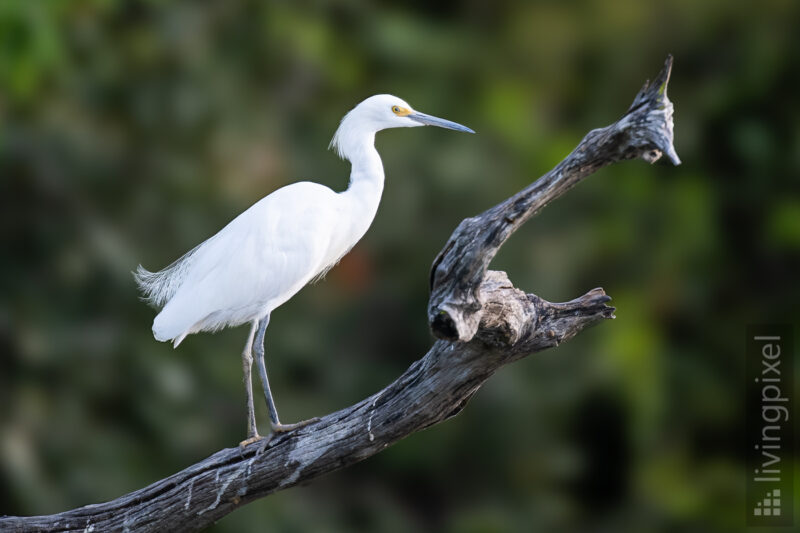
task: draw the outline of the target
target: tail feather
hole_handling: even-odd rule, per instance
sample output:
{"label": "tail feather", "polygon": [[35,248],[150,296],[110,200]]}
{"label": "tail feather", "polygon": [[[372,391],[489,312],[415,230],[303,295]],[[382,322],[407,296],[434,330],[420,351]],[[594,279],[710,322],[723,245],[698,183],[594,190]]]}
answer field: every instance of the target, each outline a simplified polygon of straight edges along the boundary
{"label": "tail feather", "polygon": [[[142,294],[142,299],[155,308],[164,308],[175,295],[185,280],[192,262],[192,257],[199,248],[199,245],[161,271],[152,272],[139,265],[133,275],[135,281]],[[161,342],[173,341],[173,347],[176,348],[191,331],[177,333],[164,322],[165,317],[163,309],[155,318],[152,329],[154,337]]]}
{"label": "tail feather", "polygon": [[177,348],[179,344],[183,341],[188,334],[192,333],[192,328],[190,324],[187,328],[185,321],[176,322],[174,314],[163,309],[155,318],[153,323],[152,330],[155,339],[161,342],[173,342],[173,348]]}
{"label": "tail feather", "polygon": [[188,337],[188,332],[186,332],[173,339],[173,348],[176,349],[186,337],[187,335]]}
{"label": "tail feather", "polygon": [[142,299],[151,305],[158,308],[162,307],[173,297],[184,281],[192,263],[192,258],[201,245],[199,245],[161,271],[152,272],[139,265],[133,275],[139,289],[143,295]]}

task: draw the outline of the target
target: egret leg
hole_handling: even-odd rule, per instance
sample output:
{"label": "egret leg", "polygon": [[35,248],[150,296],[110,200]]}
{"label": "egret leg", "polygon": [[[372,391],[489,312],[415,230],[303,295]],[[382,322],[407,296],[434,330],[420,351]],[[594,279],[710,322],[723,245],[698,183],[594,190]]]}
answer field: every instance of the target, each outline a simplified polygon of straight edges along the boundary
{"label": "egret leg", "polygon": [[271,391],[267,375],[264,357],[264,344],[265,332],[270,320],[270,316],[268,313],[259,323],[254,342],[255,357],[266,400],[270,417],[272,431],[276,433],[283,432],[287,432],[304,426],[319,420],[319,418],[315,418],[292,424],[281,424],[279,420],[277,411]]}
{"label": "egret leg", "polygon": [[264,438],[258,434],[256,424],[252,386],[251,371],[253,359],[252,351],[255,334],[258,326],[258,321],[254,321],[251,326],[247,341],[244,349],[242,353],[243,373],[243,379],[246,391],[248,415],[247,426],[247,438],[239,444],[244,447],[251,443]]}

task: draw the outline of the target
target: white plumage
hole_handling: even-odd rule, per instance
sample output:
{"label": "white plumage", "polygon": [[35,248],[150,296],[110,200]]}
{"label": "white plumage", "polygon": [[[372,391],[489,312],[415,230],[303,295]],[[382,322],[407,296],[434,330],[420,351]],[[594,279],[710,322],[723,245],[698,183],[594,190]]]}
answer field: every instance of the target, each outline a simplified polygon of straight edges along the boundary
{"label": "white plumage", "polygon": [[344,214],[353,210],[351,195],[334,193],[331,189],[311,182],[300,182],[280,189],[256,203],[215,235],[188,253],[165,270],[157,273],[150,273],[140,267],[137,276],[142,289],[153,304],[165,306],[153,322],[153,334],[158,341],[174,340],[175,347],[189,334],[201,331],[213,331],[230,326],[237,326],[260,318],[286,301],[314,277],[337,262],[365,232],[375,213],[362,213],[360,233],[356,234]]}
{"label": "white plumage", "polygon": [[299,425],[280,425],[270,392],[263,360],[263,337],[271,312],[290,298],[309,282],[325,273],[360,240],[374,219],[383,189],[384,175],[381,160],[373,145],[376,131],[393,127],[412,127],[426,124],[472,132],[469,128],[412,110],[405,101],[390,95],[376,95],[365,100],[344,117],[330,144],[341,157],[350,160],[352,167],[348,190],[338,193],[322,185],[310,182],[295,183],[279,189],[257,202],[213,236],[160,272],[150,272],[139,266],[134,276],[146,300],[157,307],[163,307],[153,322],[153,334],[158,341],[173,341],[176,348],[188,334],[251,323],[251,331],[242,357],[248,400],[248,442],[258,439],[253,410],[250,370],[254,348],[270,413],[273,431],[287,431]]}

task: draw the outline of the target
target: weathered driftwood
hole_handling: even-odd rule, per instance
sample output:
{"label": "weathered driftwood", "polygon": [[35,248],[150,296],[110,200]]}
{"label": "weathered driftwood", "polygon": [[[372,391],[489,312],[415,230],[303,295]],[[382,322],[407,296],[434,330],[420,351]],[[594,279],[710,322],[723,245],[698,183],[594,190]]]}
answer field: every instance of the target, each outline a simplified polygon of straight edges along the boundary
{"label": "weathered driftwood", "polygon": [[461,222],[432,266],[429,317],[432,330],[439,338],[423,358],[413,363],[404,374],[386,388],[355,405],[322,417],[320,421],[291,433],[275,436],[270,442],[221,450],[203,461],[147,487],[102,504],[91,505],[49,516],[0,518],[0,531],[190,531],[202,529],[246,503],[349,465],[377,453],[402,438],[456,415],[482,384],[501,366],[530,354],[558,345],[583,329],[613,315],[614,308],[605,305],[611,299],[599,288],[567,303],[552,303],[514,288],[504,272],[487,271],[488,265],[503,242],[529,217],[597,169],[614,162],[638,157],[653,163],[664,152],[675,165],[680,163],[673,147],[672,105],[665,94],[673,59],[669,57],[653,85],[646,83],[625,115],[611,126],[591,131],[564,161],[523,191],[478,216]]}
{"label": "weathered driftwood", "polygon": [[481,300],[479,288],[489,264],[505,240],[535,213],[583,179],[606,165],[625,159],[641,158],[652,163],[665,153],[675,166],[681,163],[673,147],[673,107],[666,94],[672,62],[669,55],[664,67],[652,84],[646,82],[631,106],[622,118],[610,126],[590,131],[572,153],[549,172],[520,192],[481,214],[462,221],[434,262],[431,274],[431,295],[428,308],[429,323],[434,334],[442,339],[466,342],[471,340],[476,333],[486,308]]}

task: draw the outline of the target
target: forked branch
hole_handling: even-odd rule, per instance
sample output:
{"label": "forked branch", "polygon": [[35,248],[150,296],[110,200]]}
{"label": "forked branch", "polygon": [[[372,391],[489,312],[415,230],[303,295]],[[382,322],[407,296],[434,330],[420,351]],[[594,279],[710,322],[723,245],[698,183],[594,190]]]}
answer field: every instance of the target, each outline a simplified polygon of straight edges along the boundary
{"label": "forked branch", "polygon": [[0,531],[194,531],[204,528],[246,503],[365,459],[403,438],[457,414],[482,384],[500,367],[528,355],[555,346],[601,320],[613,317],[613,308],[606,305],[610,298],[599,288],[567,303],[551,303],[513,287],[505,273],[486,270],[498,249],[521,224],[548,203],[594,171],[613,162],[639,157],[653,163],[664,153],[675,165],[680,163],[673,147],[672,105],[667,98],[666,90],[672,63],[671,56],[652,85],[646,84],[624,116],[609,127],[591,131],[565,160],[526,189],[480,215],[462,221],[434,263],[431,277],[432,291],[429,307],[430,327],[439,338],[428,352],[388,387],[354,405],[321,418],[319,422],[247,447],[224,449],[198,463],[152,485],[110,501],[47,516],[0,518]]}
{"label": "forked branch", "polygon": [[646,81],[627,112],[616,122],[606,127],[590,131],[573,151],[557,166],[522,191],[477,216],[463,220],[433,263],[431,274],[431,295],[428,308],[429,324],[434,334],[441,339],[468,342],[476,334],[485,308],[478,289],[486,273],[488,266],[503,243],[528,219],[551,201],[563,194],[579,182],[604,166],[626,159],[641,158],[651,163],[657,161],[664,153],[674,165],[681,164],[673,145],[673,106],[666,95],[672,64],[672,56],[668,56],[663,68],[652,84]]}

